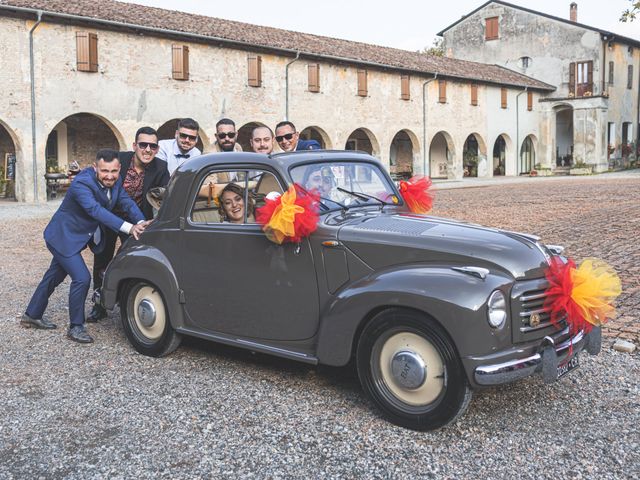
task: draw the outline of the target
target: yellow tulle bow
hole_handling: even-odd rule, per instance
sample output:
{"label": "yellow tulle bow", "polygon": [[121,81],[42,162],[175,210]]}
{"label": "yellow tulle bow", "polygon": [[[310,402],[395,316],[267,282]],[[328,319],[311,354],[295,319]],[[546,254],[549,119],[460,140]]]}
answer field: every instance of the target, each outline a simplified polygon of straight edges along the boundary
{"label": "yellow tulle bow", "polygon": [[301,206],[295,204],[296,198],[296,190],[292,187],[281,196],[281,203],[275,210],[270,220],[265,227],[270,230],[270,235],[276,243],[281,244],[286,237],[294,236],[295,232],[294,226],[295,214],[302,213],[306,210]]}
{"label": "yellow tulle bow", "polygon": [[615,309],[611,303],[621,292],[621,283],[620,279],[613,269],[602,260],[592,258],[584,260],[578,268],[571,271],[573,286],[571,297],[575,303],[580,309],[584,319],[593,325],[598,326],[615,315]]}

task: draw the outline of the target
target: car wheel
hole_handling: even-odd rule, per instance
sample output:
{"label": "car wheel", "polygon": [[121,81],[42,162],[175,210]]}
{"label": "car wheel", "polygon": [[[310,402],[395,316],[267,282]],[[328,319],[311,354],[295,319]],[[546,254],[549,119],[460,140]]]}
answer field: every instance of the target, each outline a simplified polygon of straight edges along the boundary
{"label": "car wheel", "polygon": [[360,335],[356,353],[358,374],[364,390],[384,414],[395,424],[416,430],[432,430],[448,424],[464,413],[471,399],[471,391],[462,366],[455,349],[444,330],[430,318],[408,310],[394,309],[379,313],[368,323]]}
{"label": "car wheel", "polygon": [[164,356],[174,351],[180,345],[181,337],[171,326],[163,296],[157,287],[143,281],[132,281],[124,289],[120,303],[123,328],[127,337],[137,351],[145,355],[156,357]]}

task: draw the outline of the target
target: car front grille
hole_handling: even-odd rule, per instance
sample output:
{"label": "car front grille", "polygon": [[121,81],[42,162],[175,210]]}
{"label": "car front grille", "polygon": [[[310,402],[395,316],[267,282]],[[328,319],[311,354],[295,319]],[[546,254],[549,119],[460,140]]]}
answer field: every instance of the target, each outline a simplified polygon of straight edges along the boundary
{"label": "car front grille", "polygon": [[[559,329],[551,323],[549,312],[544,307],[546,296],[545,292],[548,287],[548,282],[544,279],[537,279],[518,282],[514,285],[511,294],[512,332],[514,342],[522,342],[542,338],[555,332]],[[558,326],[564,329],[565,323],[564,321]]]}

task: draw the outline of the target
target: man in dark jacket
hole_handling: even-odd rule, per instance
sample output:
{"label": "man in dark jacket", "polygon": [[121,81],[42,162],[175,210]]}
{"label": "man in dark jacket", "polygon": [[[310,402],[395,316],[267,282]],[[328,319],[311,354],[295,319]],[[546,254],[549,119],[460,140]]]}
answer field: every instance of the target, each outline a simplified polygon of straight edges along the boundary
{"label": "man in dark jacket", "polygon": [[275,132],[275,138],[281,149],[285,152],[289,152],[303,150],[312,150],[321,149],[321,145],[315,140],[300,140],[299,135],[294,124],[288,121],[282,121],[276,125]]}
{"label": "man in dark jacket", "polygon": [[[150,127],[143,127],[138,129],[132,151],[118,153],[122,167],[120,171],[120,177],[122,181],[123,187],[128,194],[136,203],[144,214],[145,219],[149,220],[153,219],[153,209],[147,199],[147,193],[151,188],[167,186],[169,175],[166,162],[154,156],[158,150],[158,139],[156,130]],[[105,248],[94,257],[93,278],[94,291],[102,287],[102,279],[104,272],[114,255],[118,233],[109,231],[106,236]],[[106,309],[95,303],[87,319],[87,322],[95,322],[107,316]],[[126,240],[126,236],[120,234],[121,244]]]}
{"label": "man in dark jacket", "polygon": [[[102,150],[98,152],[94,166],[82,170],[73,181],[62,203],[45,229],[44,234],[46,245],[53,256],[50,266],[34,293],[20,322],[24,328],[55,329],[56,325],[42,317],[50,296],[58,285],[69,275],[72,279],[69,294],[69,308],[70,326],[66,336],[71,340],[82,343],[92,343],[93,339],[85,330],[84,306],[91,278],[80,252],[88,246],[95,252],[99,252],[104,246],[106,232],[111,230],[133,235],[137,239],[146,226],[142,212],[126,193],[119,178],[120,166],[116,150]],[[119,209],[129,221],[115,215],[112,211]]]}

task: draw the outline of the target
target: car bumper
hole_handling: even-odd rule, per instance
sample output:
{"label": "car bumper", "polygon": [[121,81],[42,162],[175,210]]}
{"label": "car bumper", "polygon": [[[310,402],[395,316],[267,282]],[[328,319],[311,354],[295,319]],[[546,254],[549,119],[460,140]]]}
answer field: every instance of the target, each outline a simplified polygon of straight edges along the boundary
{"label": "car bumper", "polygon": [[[595,327],[587,334],[583,330],[557,343],[552,337],[546,337],[538,345],[516,351],[516,357],[505,361],[484,364],[481,359],[475,359],[479,364],[473,369],[473,379],[478,386],[490,386],[504,384],[537,374],[542,374],[543,380],[548,384],[558,379],[557,370],[558,366],[564,364],[584,350],[593,355],[599,353],[601,341],[601,328]],[[557,338],[567,337],[569,329],[565,329]]]}

